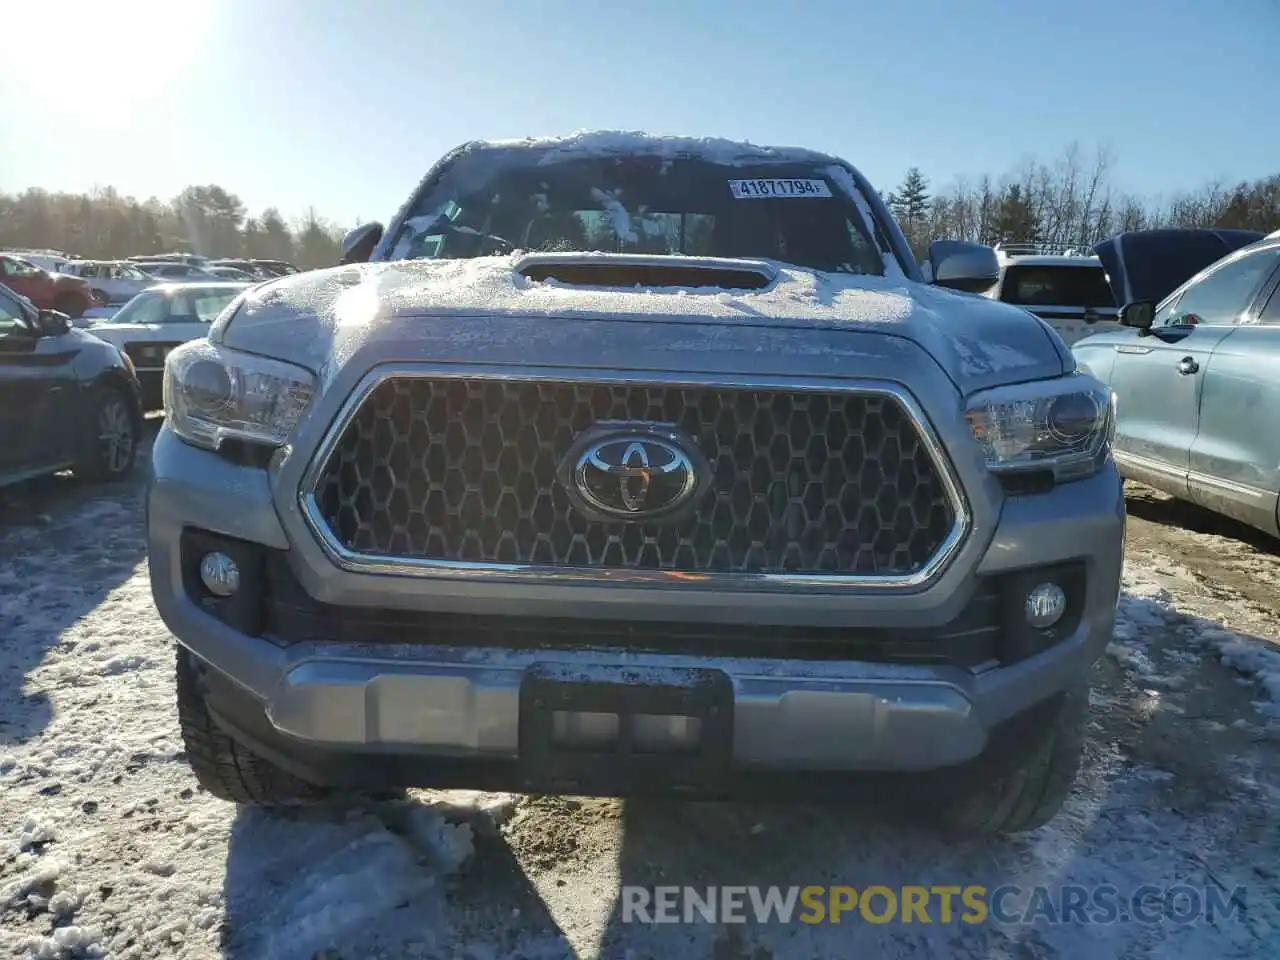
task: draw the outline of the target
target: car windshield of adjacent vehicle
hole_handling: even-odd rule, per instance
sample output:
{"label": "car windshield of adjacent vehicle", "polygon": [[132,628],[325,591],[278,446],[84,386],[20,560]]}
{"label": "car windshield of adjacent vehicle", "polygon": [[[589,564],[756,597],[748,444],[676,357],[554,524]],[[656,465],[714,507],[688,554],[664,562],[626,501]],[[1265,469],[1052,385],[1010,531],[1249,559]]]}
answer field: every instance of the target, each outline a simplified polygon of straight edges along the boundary
{"label": "car windshield of adjacent vehicle", "polygon": [[111,318],[111,323],[132,323],[141,324],[162,322],[169,313],[167,299],[163,293],[155,292],[144,292],[134,297]]}
{"label": "car windshield of adjacent vehicle", "polygon": [[212,323],[219,313],[239,292],[239,288],[223,289],[194,289],[174,291],[147,291],[136,296],[111,318],[111,323],[135,324],[178,323]]}
{"label": "car windshield of adjacent vehicle", "polygon": [[239,293],[238,289],[203,290],[194,289],[189,291],[180,292],[174,295],[170,318],[171,322],[192,322],[196,321],[208,324],[212,323],[225,306]]}
{"label": "car windshield of adjacent vehicle", "polygon": [[835,273],[883,275],[885,243],[877,243],[869,217],[838,182],[850,177],[832,177],[830,164],[800,163],[754,167],[641,155],[584,157],[539,163],[536,158],[517,162],[465,155],[416,198],[390,248],[389,259],[466,258],[522,251],[591,251],[768,259]]}
{"label": "car windshield of adjacent vehicle", "polygon": [[1103,269],[1097,266],[1048,266],[1026,265],[1008,267],[1004,278],[1002,299],[1009,303],[1031,306],[1046,306],[1112,308],[1117,305]]}
{"label": "car windshield of adjacent vehicle", "polygon": [[12,256],[0,258],[0,271],[3,275],[20,277],[25,276],[34,276],[43,272],[40,268],[25,260]]}

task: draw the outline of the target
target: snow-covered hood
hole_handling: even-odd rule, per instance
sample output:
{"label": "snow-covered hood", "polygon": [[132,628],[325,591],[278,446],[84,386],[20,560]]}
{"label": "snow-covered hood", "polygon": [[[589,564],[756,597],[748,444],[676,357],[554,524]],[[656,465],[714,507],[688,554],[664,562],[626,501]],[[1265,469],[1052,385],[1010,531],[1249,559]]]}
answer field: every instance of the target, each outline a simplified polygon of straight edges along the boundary
{"label": "snow-covered hood", "polygon": [[[714,350],[716,338],[738,340],[774,328],[824,330],[823,340],[840,331],[865,342],[870,336],[912,341],[930,355],[963,393],[1003,384],[1058,376],[1074,367],[1070,354],[1046,325],[1025,311],[976,296],[955,293],[906,279],[824,274],[768,261],[592,254],[537,254],[458,260],[391,261],[340,267],[289,276],[254,288],[215,322],[209,338],[228,346],[297,363],[328,379],[368,343],[403,346],[399,359],[430,358],[432,337],[444,337],[454,353],[471,338],[488,342],[502,333],[502,318],[542,318],[556,324],[605,319],[638,321],[668,346],[682,339],[681,324],[698,327],[696,351]],[[526,274],[566,265],[611,268],[677,268],[721,277],[727,271],[763,274],[763,288],[586,286],[530,279]],[[566,363],[562,356],[527,356],[529,363]],[[782,342],[803,345],[803,337],[790,336]],[[856,376],[877,376],[878,370],[859,370]]]}

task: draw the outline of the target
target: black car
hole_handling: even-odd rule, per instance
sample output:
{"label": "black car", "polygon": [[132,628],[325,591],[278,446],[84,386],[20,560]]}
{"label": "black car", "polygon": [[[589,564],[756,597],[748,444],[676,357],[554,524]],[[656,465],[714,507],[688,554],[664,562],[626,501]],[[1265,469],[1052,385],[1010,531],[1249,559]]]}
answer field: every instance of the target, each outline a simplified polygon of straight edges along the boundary
{"label": "black car", "polygon": [[0,487],[70,468],[82,477],[107,480],[124,478],[134,466],[142,423],[139,382],[131,363],[117,347],[73,326],[63,313],[37,310],[31,302],[0,285]]}

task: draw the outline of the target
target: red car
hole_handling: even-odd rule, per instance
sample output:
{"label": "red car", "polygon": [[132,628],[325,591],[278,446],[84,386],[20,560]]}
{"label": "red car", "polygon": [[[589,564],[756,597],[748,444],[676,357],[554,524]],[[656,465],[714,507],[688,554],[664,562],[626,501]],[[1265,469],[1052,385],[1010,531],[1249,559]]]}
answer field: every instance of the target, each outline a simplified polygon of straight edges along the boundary
{"label": "red car", "polygon": [[0,253],[0,283],[32,301],[38,309],[52,309],[64,313],[73,318],[78,318],[97,301],[88,283],[83,279],[65,274],[49,272],[13,254]]}

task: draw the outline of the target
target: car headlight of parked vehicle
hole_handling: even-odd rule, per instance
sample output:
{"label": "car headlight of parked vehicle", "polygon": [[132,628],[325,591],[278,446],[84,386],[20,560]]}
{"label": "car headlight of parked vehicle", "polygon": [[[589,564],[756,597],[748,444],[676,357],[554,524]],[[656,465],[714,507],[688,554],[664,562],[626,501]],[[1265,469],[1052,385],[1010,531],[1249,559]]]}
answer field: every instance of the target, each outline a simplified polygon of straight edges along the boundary
{"label": "car headlight of parked vehicle", "polygon": [[1096,473],[1105,461],[1115,433],[1114,396],[1094,377],[1078,374],[1057,379],[997,388],[974,395],[966,408],[966,417],[975,437],[983,447],[987,466],[991,472],[1051,471],[1058,482],[1079,479]]}
{"label": "car headlight of parked vehicle", "polygon": [[309,371],[291,364],[234,351],[200,339],[173,349],[166,361],[163,384],[164,408],[168,425],[188,443],[216,451],[227,439],[275,447],[285,444],[311,400],[315,379]]}

